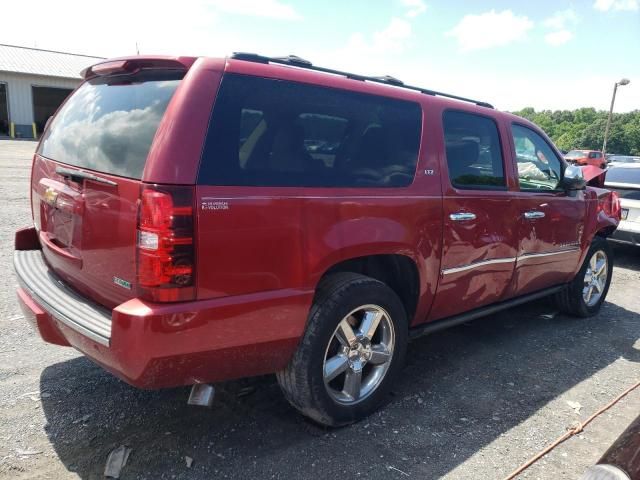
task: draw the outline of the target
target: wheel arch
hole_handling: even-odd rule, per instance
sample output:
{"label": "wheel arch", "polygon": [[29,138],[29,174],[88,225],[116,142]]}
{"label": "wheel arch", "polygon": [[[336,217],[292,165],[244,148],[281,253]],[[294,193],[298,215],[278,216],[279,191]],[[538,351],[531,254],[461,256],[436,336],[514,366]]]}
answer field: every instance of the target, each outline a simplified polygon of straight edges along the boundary
{"label": "wheel arch", "polygon": [[318,284],[329,275],[337,273],[348,272],[361,274],[383,282],[397,294],[403,305],[410,324],[417,312],[421,289],[421,278],[419,269],[415,259],[405,254],[397,253],[388,253],[384,254],[373,254],[354,257],[336,262],[324,270],[318,279]]}

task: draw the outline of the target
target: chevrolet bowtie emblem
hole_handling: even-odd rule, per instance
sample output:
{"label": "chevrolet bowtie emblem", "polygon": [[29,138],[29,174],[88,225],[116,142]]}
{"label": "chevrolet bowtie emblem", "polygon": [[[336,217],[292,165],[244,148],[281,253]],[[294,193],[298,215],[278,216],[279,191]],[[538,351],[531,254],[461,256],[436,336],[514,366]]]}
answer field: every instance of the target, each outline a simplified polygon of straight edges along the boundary
{"label": "chevrolet bowtie emblem", "polygon": [[58,192],[54,189],[52,187],[48,187],[45,192],[43,198],[46,203],[54,207],[55,207],[58,195]]}

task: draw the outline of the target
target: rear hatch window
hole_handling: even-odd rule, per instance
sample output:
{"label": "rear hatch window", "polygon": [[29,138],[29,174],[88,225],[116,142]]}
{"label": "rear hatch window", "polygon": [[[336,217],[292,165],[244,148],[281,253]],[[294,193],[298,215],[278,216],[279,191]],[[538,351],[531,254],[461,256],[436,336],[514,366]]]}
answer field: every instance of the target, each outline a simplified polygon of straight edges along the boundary
{"label": "rear hatch window", "polygon": [[[34,217],[47,263],[67,284],[106,307],[110,308],[136,296],[136,235],[138,206],[145,163],[157,129],[184,72],[158,70],[95,78],[86,82],[74,92],[55,116],[42,141],[35,159],[32,178],[32,197]],[[87,171],[83,176],[73,177],[77,167]],[[93,178],[87,174],[89,170],[96,172]]]}
{"label": "rear hatch window", "polygon": [[38,153],[42,156],[75,166],[124,177],[141,179],[149,149],[159,124],[184,72],[160,71],[149,70],[130,75],[94,78],[83,84],[67,101],[54,118],[41,143]]}

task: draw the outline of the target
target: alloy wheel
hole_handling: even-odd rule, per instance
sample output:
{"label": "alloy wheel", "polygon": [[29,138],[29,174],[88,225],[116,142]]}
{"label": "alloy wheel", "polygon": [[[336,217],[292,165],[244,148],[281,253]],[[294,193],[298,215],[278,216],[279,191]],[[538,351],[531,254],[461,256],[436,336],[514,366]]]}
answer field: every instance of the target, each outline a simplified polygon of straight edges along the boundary
{"label": "alloy wheel", "polygon": [[331,338],[326,350],[323,365],[323,375],[325,386],[332,399],[341,404],[351,404],[359,403],[375,391],[382,382],[391,364],[395,343],[394,325],[389,315],[382,307],[375,305],[364,305],[353,310],[340,321]]}
{"label": "alloy wheel", "polygon": [[588,264],[584,279],[583,296],[585,304],[589,307],[596,305],[602,296],[606,286],[608,274],[608,261],[607,256],[603,250],[597,250],[591,257]]}

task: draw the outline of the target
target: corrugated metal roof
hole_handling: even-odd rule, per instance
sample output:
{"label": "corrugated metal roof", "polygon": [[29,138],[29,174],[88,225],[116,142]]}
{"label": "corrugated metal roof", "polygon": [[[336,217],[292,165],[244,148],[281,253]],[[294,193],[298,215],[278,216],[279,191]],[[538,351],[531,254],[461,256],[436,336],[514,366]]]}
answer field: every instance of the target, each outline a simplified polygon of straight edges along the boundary
{"label": "corrugated metal roof", "polygon": [[12,72],[56,77],[80,79],[80,71],[88,66],[92,65],[103,59],[103,57],[88,56],[54,51],[0,44],[0,71],[5,71]]}

